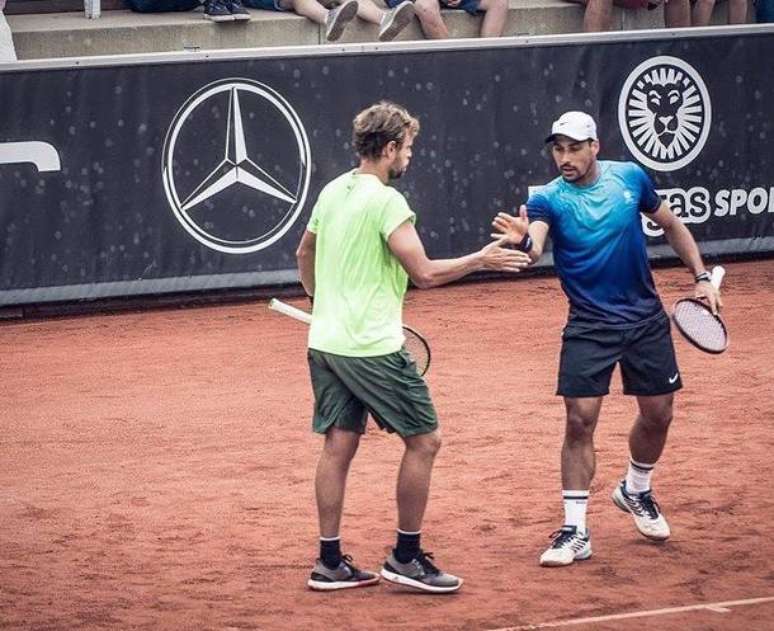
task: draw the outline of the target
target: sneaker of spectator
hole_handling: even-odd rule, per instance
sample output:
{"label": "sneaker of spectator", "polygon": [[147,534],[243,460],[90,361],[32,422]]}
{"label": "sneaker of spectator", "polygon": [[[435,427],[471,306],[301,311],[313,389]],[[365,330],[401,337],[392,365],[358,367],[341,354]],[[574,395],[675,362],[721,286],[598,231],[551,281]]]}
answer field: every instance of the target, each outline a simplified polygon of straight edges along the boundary
{"label": "sneaker of spectator", "polygon": [[[503,34],[508,10],[508,0],[415,0],[414,5],[414,12],[426,37],[430,39],[444,39],[449,37],[449,31],[442,18],[441,9],[451,9],[462,10],[473,16],[483,16],[480,32],[480,37],[499,37]],[[394,8],[400,4],[401,0],[385,0],[387,7]]]}
{"label": "sneaker of spectator", "polygon": [[229,10],[235,21],[250,21],[250,15],[248,11],[243,5],[241,0],[225,0],[225,3]]}
{"label": "sneaker of spectator", "polygon": [[392,41],[412,20],[415,14],[413,3],[409,0],[405,0],[389,11],[384,13],[381,19],[378,37],[378,41]]}
{"label": "sneaker of spectator", "polygon": [[[204,18],[218,23],[250,20],[250,15],[243,5],[241,0],[203,0]],[[202,4],[202,0],[126,0],[127,4],[132,11],[143,13],[154,13],[188,11],[197,10]]]}
{"label": "sneaker of spectator", "polygon": [[204,18],[218,23],[234,21],[234,17],[231,12],[226,0],[205,0],[204,5]]}
{"label": "sneaker of spectator", "polygon": [[357,14],[358,8],[357,0],[346,0],[341,5],[328,11],[325,22],[325,36],[327,41],[337,41],[341,36],[345,28]]}
{"label": "sneaker of spectator", "polygon": [[325,27],[325,41],[337,41],[342,35],[347,26],[356,16],[365,21],[379,27],[379,37],[381,42],[393,38],[410,23],[413,13],[410,14],[411,7],[402,7],[398,5],[412,4],[406,0],[397,0],[392,7],[393,11],[386,12],[381,9],[371,0],[345,0],[337,6],[329,9],[316,0],[243,0],[246,6],[257,9],[294,12],[307,18],[320,25]]}

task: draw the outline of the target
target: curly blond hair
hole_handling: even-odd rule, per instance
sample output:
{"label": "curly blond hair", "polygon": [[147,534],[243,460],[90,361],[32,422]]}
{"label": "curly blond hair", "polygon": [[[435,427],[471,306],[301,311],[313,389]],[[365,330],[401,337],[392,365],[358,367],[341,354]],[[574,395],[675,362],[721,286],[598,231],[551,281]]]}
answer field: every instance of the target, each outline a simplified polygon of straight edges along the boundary
{"label": "curly blond hair", "polygon": [[409,134],[413,137],[419,133],[420,126],[419,121],[408,112],[404,107],[388,101],[380,101],[357,114],[353,121],[353,145],[358,156],[362,158],[375,160],[379,159],[385,146],[394,141],[400,147]]}

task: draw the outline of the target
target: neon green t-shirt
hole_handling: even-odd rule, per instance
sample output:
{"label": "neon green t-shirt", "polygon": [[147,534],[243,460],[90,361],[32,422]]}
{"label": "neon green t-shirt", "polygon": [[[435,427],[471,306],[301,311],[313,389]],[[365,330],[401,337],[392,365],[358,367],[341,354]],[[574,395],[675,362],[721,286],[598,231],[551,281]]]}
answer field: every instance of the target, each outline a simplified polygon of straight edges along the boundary
{"label": "neon green t-shirt", "polygon": [[307,229],[316,234],[315,277],[315,296],[312,322],[309,334],[309,348],[343,356],[364,357],[384,355],[398,351],[403,344],[402,321],[402,304],[409,277],[387,245],[390,234],[405,221],[415,222],[415,215],[400,192],[382,183],[377,176],[350,171],[333,180],[323,189],[313,210]]}

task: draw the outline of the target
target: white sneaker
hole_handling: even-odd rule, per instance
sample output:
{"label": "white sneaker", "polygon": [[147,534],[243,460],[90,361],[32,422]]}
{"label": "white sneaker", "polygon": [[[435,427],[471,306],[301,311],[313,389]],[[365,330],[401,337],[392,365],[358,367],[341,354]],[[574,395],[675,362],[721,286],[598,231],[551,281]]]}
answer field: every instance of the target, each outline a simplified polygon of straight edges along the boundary
{"label": "white sneaker", "polygon": [[411,22],[414,16],[414,4],[409,0],[405,0],[386,13],[382,19],[378,36],[378,40],[382,42],[391,41]]}
{"label": "white sneaker", "polygon": [[622,510],[631,514],[638,530],[642,535],[652,540],[663,541],[669,538],[671,533],[669,526],[653,496],[650,490],[636,494],[628,494],[625,489],[625,480],[622,480],[612,493],[612,499],[616,506]]}
{"label": "white sneaker", "polygon": [[588,529],[582,537],[578,532],[576,526],[565,526],[551,534],[553,541],[551,545],[542,555],[540,559],[540,565],[549,567],[570,565],[577,560],[584,560],[590,558],[592,553]]}
{"label": "white sneaker", "polygon": [[357,0],[344,0],[343,3],[334,9],[329,10],[326,22],[326,28],[325,32],[327,41],[337,41],[341,36],[345,28],[357,14],[358,6]]}

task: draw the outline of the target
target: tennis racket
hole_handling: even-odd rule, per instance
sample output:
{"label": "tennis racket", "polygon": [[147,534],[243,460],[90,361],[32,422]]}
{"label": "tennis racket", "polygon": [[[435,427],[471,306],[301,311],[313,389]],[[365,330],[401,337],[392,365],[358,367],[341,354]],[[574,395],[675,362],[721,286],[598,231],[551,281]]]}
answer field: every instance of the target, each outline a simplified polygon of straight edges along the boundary
{"label": "tennis racket", "polygon": [[[672,311],[672,318],[681,334],[692,344],[701,350],[708,353],[717,354],[724,352],[728,347],[729,339],[726,327],[719,315],[714,315],[706,302],[695,298],[685,298],[677,301],[674,305]],[[719,288],[725,274],[725,269],[719,265],[712,269],[711,282],[715,288]]]}
{"label": "tennis racket", "polygon": [[[429,368],[431,359],[431,353],[429,345],[423,336],[413,328],[403,325],[403,331],[405,339],[404,343],[404,347],[416,364],[418,373],[422,376],[426,374]],[[312,318],[311,314],[274,298],[269,303],[269,308],[278,312],[307,324],[311,324]]]}

